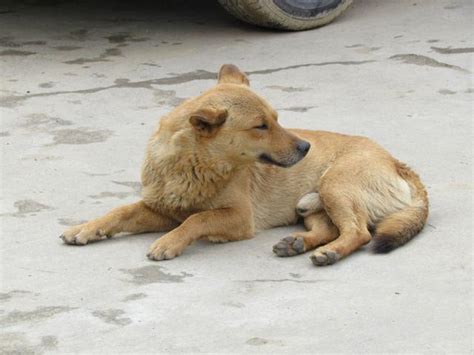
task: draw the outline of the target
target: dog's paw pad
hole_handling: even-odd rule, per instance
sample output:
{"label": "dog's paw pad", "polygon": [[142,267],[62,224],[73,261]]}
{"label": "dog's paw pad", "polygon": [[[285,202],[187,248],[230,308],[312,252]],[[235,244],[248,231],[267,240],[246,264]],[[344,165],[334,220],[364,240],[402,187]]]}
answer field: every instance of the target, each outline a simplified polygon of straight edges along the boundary
{"label": "dog's paw pad", "polygon": [[63,241],[65,244],[74,245],[86,245],[88,242],[88,240],[79,236],[75,235],[68,235],[70,236],[61,235],[60,237]]}
{"label": "dog's paw pad", "polygon": [[60,237],[65,244],[76,245],[85,245],[91,242],[103,239],[106,237],[108,238],[110,236],[105,233],[103,229],[97,227],[91,223],[74,226],[66,230]]}
{"label": "dog's paw pad", "polygon": [[311,256],[310,258],[313,264],[317,266],[321,266],[334,264],[336,262],[340,259],[340,255],[337,253],[333,251],[329,250],[316,250]]}
{"label": "dog's paw pad", "polygon": [[168,242],[163,239],[159,239],[152,244],[149,251],[146,255],[148,259],[155,261],[168,260],[172,259],[178,256],[183,252],[185,245],[181,245],[174,243]]}
{"label": "dog's paw pad", "polygon": [[277,256],[284,257],[293,256],[304,253],[305,251],[304,241],[302,237],[297,237],[289,236],[284,238],[279,242],[273,246],[273,251]]}

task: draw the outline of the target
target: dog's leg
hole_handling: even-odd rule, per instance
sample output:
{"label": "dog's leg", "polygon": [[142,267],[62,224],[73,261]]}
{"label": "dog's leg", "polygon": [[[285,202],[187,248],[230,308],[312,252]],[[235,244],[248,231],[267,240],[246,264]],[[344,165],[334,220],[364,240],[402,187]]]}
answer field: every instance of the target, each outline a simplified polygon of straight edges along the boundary
{"label": "dog's leg", "polygon": [[84,245],[91,241],[103,239],[105,237],[111,237],[116,234],[122,232],[136,233],[168,231],[177,226],[177,222],[163,216],[152,210],[142,201],[116,208],[105,215],[101,217],[80,225],[74,226],[66,230],[61,236],[64,242],[68,244]]}
{"label": "dog's leg", "polygon": [[339,237],[330,243],[316,249],[310,257],[313,263],[318,266],[327,265],[332,264],[344,257],[350,254],[371,240],[371,236],[367,228],[367,223],[368,219],[367,215],[357,203],[355,203],[351,197],[351,190],[345,191],[343,186],[335,186],[336,192],[328,194],[331,197],[324,198],[323,192],[320,193],[324,200],[325,208],[331,220],[338,229],[340,233]]}
{"label": "dog's leg", "polygon": [[289,236],[284,238],[273,247],[273,250],[275,254],[282,257],[298,255],[330,242],[334,240],[338,237],[339,233],[338,229],[334,225],[324,210],[307,216],[303,220],[308,231],[304,232],[296,232]]}
{"label": "dog's leg", "polygon": [[234,241],[252,238],[254,233],[253,220],[251,214],[241,209],[230,208],[205,211],[195,214],[186,219],[180,226],[158,239],[151,245],[149,253],[146,255],[152,260],[160,260],[171,259],[181,254],[185,247],[198,239],[209,236],[218,236],[223,240]]}

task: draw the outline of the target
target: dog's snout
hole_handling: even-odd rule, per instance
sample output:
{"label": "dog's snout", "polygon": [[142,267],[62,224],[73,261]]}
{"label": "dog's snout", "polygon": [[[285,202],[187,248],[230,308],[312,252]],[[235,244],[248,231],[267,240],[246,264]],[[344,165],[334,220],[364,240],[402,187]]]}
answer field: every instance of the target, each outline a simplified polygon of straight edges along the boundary
{"label": "dog's snout", "polygon": [[306,155],[308,152],[311,146],[310,143],[300,140],[297,144],[297,149],[301,154]]}

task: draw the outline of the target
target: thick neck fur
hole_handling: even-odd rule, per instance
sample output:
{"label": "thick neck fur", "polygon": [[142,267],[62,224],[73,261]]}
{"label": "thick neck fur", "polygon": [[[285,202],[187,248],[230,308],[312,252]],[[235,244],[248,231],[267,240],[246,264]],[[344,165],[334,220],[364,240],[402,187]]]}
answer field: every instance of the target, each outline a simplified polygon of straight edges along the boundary
{"label": "thick neck fur", "polygon": [[209,160],[209,156],[214,156],[205,152],[210,147],[202,143],[190,128],[173,133],[158,132],[151,138],[142,172],[143,193],[144,201],[152,207],[173,212],[198,210],[226,186],[234,170],[228,161],[221,159]]}

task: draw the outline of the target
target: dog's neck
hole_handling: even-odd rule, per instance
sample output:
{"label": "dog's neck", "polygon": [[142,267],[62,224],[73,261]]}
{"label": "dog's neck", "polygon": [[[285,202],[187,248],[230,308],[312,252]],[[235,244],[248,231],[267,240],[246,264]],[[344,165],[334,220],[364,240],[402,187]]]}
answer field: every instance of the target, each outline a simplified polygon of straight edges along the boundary
{"label": "dog's neck", "polygon": [[[199,147],[192,141],[176,143],[176,140],[159,137],[155,141],[151,140],[142,173],[142,181],[144,188],[144,199],[150,198],[155,199],[161,209],[180,210],[198,209],[219,193],[227,184],[235,170],[229,162],[223,159],[210,160],[207,155],[200,153]],[[147,196],[148,192],[154,196]]]}

